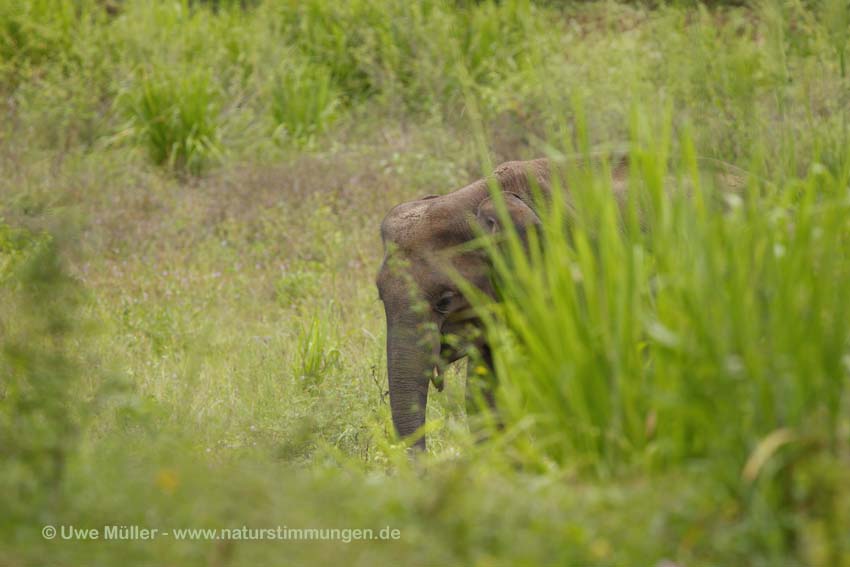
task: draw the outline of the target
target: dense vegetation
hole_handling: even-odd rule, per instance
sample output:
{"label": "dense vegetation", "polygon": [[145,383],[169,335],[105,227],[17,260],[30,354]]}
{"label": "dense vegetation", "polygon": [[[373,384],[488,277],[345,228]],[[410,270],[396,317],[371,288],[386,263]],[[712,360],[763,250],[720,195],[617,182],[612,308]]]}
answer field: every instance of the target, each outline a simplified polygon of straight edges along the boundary
{"label": "dense vegetation", "polygon": [[[743,8],[506,1],[237,1],[0,0],[0,563],[14,565],[196,564],[201,565],[314,564],[850,565],[850,157],[847,56],[850,10],[844,1],[767,0]],[[541,156],[566,164],[577,208],[548,214],[545,246],[526,257],[515,240],[492,250],[506,301],[481,307],[495,342],[505,428],[480,445],[470,439],[463,402],[463,367],[450,373],[444,393],[431,395],[429,454],[413,461],[393,436],[387,403],[382,311],[372,281],[381,256],[377,225],[392,203],[459,187],[504,160]],[[44,526],[138,525],[153,528],[397,528],[400,540],[374,541],[47,540]],[[610,196],[604,159],[585,169],[567,155],[628,153],[632,199],[622,218]]]}

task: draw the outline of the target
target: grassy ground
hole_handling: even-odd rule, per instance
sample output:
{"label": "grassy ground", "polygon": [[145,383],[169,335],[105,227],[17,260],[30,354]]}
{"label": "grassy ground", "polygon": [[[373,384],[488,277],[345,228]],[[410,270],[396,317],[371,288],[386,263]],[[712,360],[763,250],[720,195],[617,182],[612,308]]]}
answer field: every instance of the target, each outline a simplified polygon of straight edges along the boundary
{"label": "grassy ground", "polygon": [[[843,3],[768,2],[744,8],[505,2],[92,2],[0,0],[0,345],[0,565],[158,565],[351,564],[850,565],[848,373],[850,326],[847,93],[848,10]],[[571,185],[586,189],[567,235],[547,237],[547,250],[529,265],[507,252],[506,304],[491,313],[508,428],[485,445],[470,442],[463,401],[463,368],[454,369],[442,394],[430,396],[429,456],[411,462],[392,434],[386,390],[383,315],[372,280],[381,258],[378,223],[394,203],[463,186],[500,160],[604,151],[629,152],[632,188],[651,229],[619,224],[600,172],[573,171]],[[97,541],[42,537],[43,525],[91,528],[122,524],[154,528],[342,528],[399,529],[400,538],[359,542],[178,539],[174,533],[149,540]],[[721,161],[743,182],[736,194],[726,196],[697,170]],[[562,220],[554,216],[548,233],[561,234]]]}

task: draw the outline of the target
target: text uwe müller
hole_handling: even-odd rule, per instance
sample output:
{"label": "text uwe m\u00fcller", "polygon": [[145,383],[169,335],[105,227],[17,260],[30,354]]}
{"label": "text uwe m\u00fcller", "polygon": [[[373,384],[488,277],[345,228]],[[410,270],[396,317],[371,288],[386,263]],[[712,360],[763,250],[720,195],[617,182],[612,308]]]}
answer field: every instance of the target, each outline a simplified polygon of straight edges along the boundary
{"label": "text uwe m\u00fcller", "polygon": [[136,525],[108,525],[103,527],[103,539],[108,540],[148,540],[156,538],[158,532],[158,528],[146,528]]}

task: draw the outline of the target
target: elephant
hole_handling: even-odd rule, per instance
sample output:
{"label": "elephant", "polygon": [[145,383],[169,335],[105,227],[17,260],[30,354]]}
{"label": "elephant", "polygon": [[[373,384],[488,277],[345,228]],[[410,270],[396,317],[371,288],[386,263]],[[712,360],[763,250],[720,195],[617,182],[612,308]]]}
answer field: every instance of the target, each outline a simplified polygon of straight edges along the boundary
{"label": "elephant", "polygon": [[[569,218],[574,210],[572,198],[575,189],[563,175],[557,176],[560,183],[554,184],[553,165],[546,159],[506,162],[497,167],[492,175],[444,195],[432,195],[398,205],[390,210],[380,225],[385,257],[375,281],[385,310],[387,328],[386,341],[388,380],[392,420],[397,433],[402,439],[413,438],[424,424],[428,394],[432,378],[429,374],[475,350],[481,355],[485,379],[475,376],[482,367],[477,365],[467,376],[467,411],[474,410],[481,399],[495,410],[494,388],[496,383],[490,346],[481,333],[482,322],[456,284],[452,274],[461,276],[491,299],[498,300],[491,278],[491,262],[481,247],[462,246],[482,234],[497,233],[503,229],[500,218],[509,219],[527,248],[526,231],[541,224],[539,210],[553,199],[552,186],[557,185]],[[722,212],[746,190],[748,173],[731,164],[708,158],[698,158],[701,175],[710,174],[708,186],[718,189],[711,195],[719,199],[718,210]],[[611,190],[622,215],[626,213],[630,159],[621,155],[611,162]],[[501,191],[507,216],[498,215],[489,187],[494,183]],[[690,196],[693,187],[667,178],[665,188]],[[638,230],[647,231],[645,214],[638,210]],[[420,434],[413,441],[413,447],[425,450],[425,436]],[[448,338],[460,335],[468,338],[460,349]],[[442,381],[434,380],[440,390]]]}
{"label": "elephant", "polygon": [[[461,276],[489,297],[497,299],[491,280],[491,266],[483,249],[458,249],[481,234],[499,232],[502,227],[487,184],[494,181],[501,190],[508,215],[520,235],[540,222],[534,195],[547,199],[550,194],[550,167],[546,158],[529,161],[510,161],[498,166],[490,179],[481,179],[445,195],[431,195],[395,206],[386,216],[380,226],[385,255],[375,282],[385,309],[387,330],[386,341],[389,393],[392,418],[397,434],[403,439],[416,435],[424,424],[429,388],[432,380],[440,390],[443,382],[434,380],[432,373],[439,372],[442,365],[463,358],[472,347],[481,355],[482,365],[477,365],[467,379],[467,407],[470,411],[481,398],[494,409],[494,374],[490,347],[482,337],[481,322],[451,276],[451,271]],[[448,339],[457,335],[469,337],[467,348],[459,348]],[[426,449],[425,435],[419,435],[412,447]],[[475,371],[487,377],[481,380]]]}

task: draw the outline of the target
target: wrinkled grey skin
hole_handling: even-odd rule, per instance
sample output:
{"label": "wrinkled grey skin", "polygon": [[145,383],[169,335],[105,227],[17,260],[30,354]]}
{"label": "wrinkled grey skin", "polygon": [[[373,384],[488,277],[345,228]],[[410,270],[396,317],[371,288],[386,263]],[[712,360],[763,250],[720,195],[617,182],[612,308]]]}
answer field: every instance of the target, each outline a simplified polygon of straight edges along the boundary
{"label": "wrinkled grey skin", "polygon": [[[447,265],[489,296],[494,298],[487,256],[480,250],[457,251],[457,247],[471,240],[481,233],[472,224],[478,224],[487,232],[498,232],[501,227],[485,178],[443,196],[430,196],[396,206],[386,216],[380,228],[386,254],[376,281],[385,308],[387,327],[387,358],[390,400],[393,422],[398,434],[403,438],[411,436],[424,425],[429,385],[435,369],[435,361],[452,362],[464,356],[467,349],[450,347],[445,340],[450,335],[470,336],[470,330],[481,327],[467,301],[447,272]],[[510,218],[522,236],[530,226],[540,223],[533,198],[532,178],[545,199],[551,190],[548,161],[541,159],[524,162],[507,162],[497,168],[492,177],[501,189]],[[493,377],[489,346],[479,336],[467,344],[476,348],[489,368],[488,376]],[[493,401],[492,387],[485,387],[479,392],[492,407]],[[425,449],[424,435],[415,441],[416,448]],[[478,394],[472,392],[467,381],[467,399]]]}

